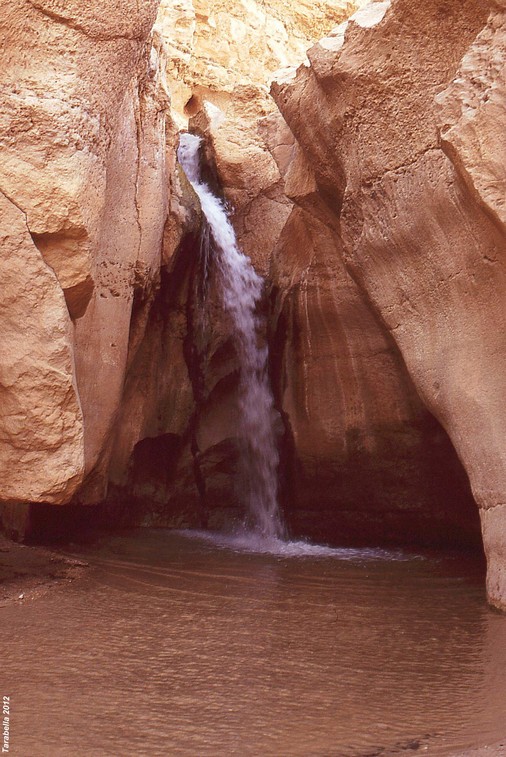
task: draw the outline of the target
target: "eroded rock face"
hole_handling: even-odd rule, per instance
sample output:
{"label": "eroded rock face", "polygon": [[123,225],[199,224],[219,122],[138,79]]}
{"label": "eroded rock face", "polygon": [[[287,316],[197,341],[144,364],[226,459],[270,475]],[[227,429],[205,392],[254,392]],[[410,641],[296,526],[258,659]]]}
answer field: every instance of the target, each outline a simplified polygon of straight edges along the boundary
{"label": "eroded rock face", "polygon": [[235,103],[235,87],[247,87],[257,90],[256,97],[262,99],[264,108],[273,109],[273,102],[267,97],[270,78],[276,70],[304,60],[308,46],[349,15],[367,0],[298,0],[294,3],[289,0],[272,0],[267,4],[254,0],[161,0],[156,27],[167,41],[168,53],[167,71],[174,109],[182,122],[198,108],[197,102],[204,98],[224,108]]}
{"label": "eroded rock face", "polygon": [[398,2],[373,4],[369,13],[309,51],[310,66],[300,68],[294,78],[274,85],[273,94],[314,173],[314,181],[340,235],[344,263],[397,344],[422,400],[447,431],[469,475],[475,498],[481,509],[485,547],[489,563],[488,590],[492,603],[506,606],[504,562],[504,493],[506,489],[505,416],[504,404],[506,356],[505,324],[506,248],[502,223],[503,137],[498,124],[504,123],[503,72],[504,12],[494,3],[468,2]]}
{"label": "eroded rock face", "polygon": [[[230,323],[220,306],[211,269],[202,257],[202,221],[196,198],[175,161],[176,136],[163,76],[168,68],[179,123],[192,114],[192,127],[204,134],[213,175],[229,203],[240,244],[268,283],[261,313],[266,316],[282,450],[282,501],[293,532],[326,541],[467,544],[476,540],[476,509],[454,446],[469,475],[480,509],[489,565],[488,594],[497,605],[506,604],[506,531],[504,431],[505,348],[504,267],[504,13],[499,2],[471,0],[375,2],[327,33],[351,10],[351,3],[253,3],[162,2],[158,24],[173,43],[166,67],[159,38],[149,36],[158,2],[150,0],[133,9],[127,0],[88,4],[8,0],[2,20],[5,58],[0,75],[5,93],[0,111],[0,181],[5,284],[0,304],[2,331],[0,382],[6,413],[0,411],[1,501],[94,504],[105,499],[109,523],[125,510],[140,523],[219,527],[240,505],[232,478],[237,466],[237,388],[239,369]],[[273,111],[264,87],[271,71],[301,58],[309,38],[327,32],[298,71],[285,70],[273,92],[286,121]],[[39,520],[65,522],[54,509],[36,505]]]}
{"label": "eroded rock face", "polygon": [[351,544],[374,544],[469,545],[479,543],[478,515],[465,476],[445,432],[421,403],[395,344],[344,266],[340,238],[313,214],[295,207],[274,250],[272,283],[271,352],[274,384],[289,436],[285,504],[293,530],[300,534],[311,534],[313,538]]}
{"label": "eroded rock face", "polygon": [[[446,434],[420,401],[393,339],[344,265],[339,220],[322,198],[314,173],[283,119],[275,113],[259,121],[252,119],[251,100],[243,102],[237,91],[233,112],[219,113],[208,104],[190,120],[190,127],[204,134],[224,194],[233,209],[232,217],[241,246],[265,278],[271,292],[269,322],[273,388],[285,427],[282,472],[283,504],[292,532],[341,543],[367,543],[470,544],[479,542],[479,520],[466,477]],[[203,424],[216,421],[231,396],[230,388],[214,407],[212,394],[208,400],[208,417],[202,417]],[[232,361],[230,371],[240,369]],[[217,335],[220,321],[215,319]]]}
{"label": "eroded rock face", "polygon": [[2,398],[0,420],[0,465],[1,495],[4,502],[13,503],[25,500],[36,502],[44,501],[67,502],[81,481],[83,473],[83,419],[73,372],[73,352],[70,323],[63,294],[54,273],[46,264],[31,238],[27,227],[25,214],[0,192],[2,291],[0,301],[1,342],[0,347],[0,392]]}
{"label": "eroded rock face", "polygon": [[2,289],[2,391],[7,398],[0,413],[5,428],[0,497],[3,501],[68,502],[86,476],[95,473],[92,500],[103,495],[103,475],[121,403],[130,345],[131,315],[135,292],[157,286],[167,199],[165,167],[165,121],[168,102],[161,78],[162,68],[149,38],[157,8],[156,0],[143,3],[134,10],[127,0],[83,4],[46,0],[31,2],[8,0],[3,7],[1,22],[2,46],[0,128],[0,189],[2,193],[2,258],[10,258]]}
{"label": "eroded rock face", "polygon": [[[470,544],[479,542],[479,520],[466,478],[447,435],[421,403],[393,340],[344,266],[338,220],[323,201],[313,174],[284,121],[274,114],[258,123],[245,115],[249,108],[237,99],[233,119],[206,105],[190,122],[190,126],[206,136],[208,152],[233,213],[232,217],[242,249],[249,255],[271,290],[269,324],[273,387],[285,428],[281,472],[283,504],[292,532],[341,543],[367,543]],[[234,468],[233,423],[225,421],[234,414],[234,378],[240,368],[226,344],[230,337],[222,317],[213,312],[212,356],[208,360],[208,391],[199,422],[199,452],[221,461],[221,467],[204,465],[202,471],[208,490],[221,493],[213,499],[230,500],[230,476]]]}
{"label": "eroded rock face", "polygon": [[[144,454],[139,441],[161,439],[161,449],[182,456],[176,467],[195,465],[195,455],[187,447],[198,440],[202,454],[227,440],[215,432],[210,438],[208,424],[195,421],[195,380],[188,351],[188,304],[196,273],[193,269],[197,211],[182,188],[175,162],[175,131],[166,132],[168,102],[163,75],[185,64],[191,37],[191,64],[185,68],[189,90],[221,92],[242,123],[265,111],[267,73],[301,55],[311,34],[313,38],[349,12],[348,4],[322,3],[312,9],[311,33],[308,25],[308,8],[302,3],[294,9],[281,2],[268,12],[259,4],[163,3],[159,27],[168,28],[174,54],[171,66],[164,64],[159,39],[149,37],[158,3],[152,0],[133,9],[126,0],[81,6],[53,0],[8,1],[1,21],[4,35],[2,78],[0,189],[25,214],[28,233],[52,277],[55,298],[63,292],[67,307],[59,310],[60,330],[68,335],[70,390],[78,416],[73,440],[60,433],[61,453],[79,461],[76,472],[61,465],[46,476],[55,476],[55,493],[45,486],[37,495],[21,487],[13,500],[36,501],[94,503],[105,498],[110,483],[124,493],[132,486],[142,489],[150,485],[138,481],[136,460]],[[243,207],[278,180],[276,171],[260,186],[246,186],[259,159],[272,167],[274,163],[258,138],[246,161],[241,149],[229,152],[233,130],[221,140],[229,154],[231,178],[245,165],[236,187],[236,202]],[[48,422],[39,432],[54,435],[48,419],[63,406],[56,390],[32,398]],[[229,337],[226,326],[212,340],[221,355]],[[230,44],[222,49],[216,22],[230,30]],[[244,62],[244,46],[255,50],[256,68]],[[243,95],[231,106],[231,92],[238,86]],[[271,238],[263,253],[266,270]],[[210,53],[215,61],[214,73],[208,68]],[[205,417],[215,417],[214,411],[202,410]],[[258,212],[251,227],[258,229]]]}
{"label": "eroded rock face", "polygon": [[456,76],[443,91],[436,94],[436,112],[442,148],[454,165],[479,203],[504,226],[506,222],[506,199],[504,189],[506,185],[506,166],[503,157],[506,153],[506,134],[503,128],[506,93],[505,73],[506,69],[506,36],[504,30],[505,11],[492,10],[483,29],[478,35],[462,59]]}
{"label": "eroded rock face", "polygon": [[[80,493],[81,498],[96,502],[105,496],[107,483],[109,458],[116,433],[116,424],[121,409],[126,374],[144,332],[134,305],[153,296],[159,285],[163,232],[167,211],[168,178],[166,169],[165,138],[166,96],[158,81],[159,69],[155,58],[142,83],[133,78],[119,109],[118,124],[108,155],[106,169],[108,181],[103,199],[101,232],[93,262],[95,289],[85,315],[76,324],[76,370],[81,399],[86,421],[86,473],[92,473],[89,488]],[[99,362],[102,366],[99,374],[94,369]]]}

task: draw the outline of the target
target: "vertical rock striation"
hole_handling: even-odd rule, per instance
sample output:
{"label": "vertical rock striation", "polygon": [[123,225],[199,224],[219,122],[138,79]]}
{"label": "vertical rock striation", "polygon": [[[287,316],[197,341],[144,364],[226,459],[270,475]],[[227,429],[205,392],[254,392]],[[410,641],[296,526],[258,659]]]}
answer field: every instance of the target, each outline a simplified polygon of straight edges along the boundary
{"label": "vertical rock striation", "polygon": [[504,180],[503,158],[504,148],[504,12],[495,2],[397,2],[372,3],[347,24],[309,50],[310,65],[301,67],[290,79],[273,84],[273,95],[312,170],[315,186],[338,231],[344,263],[397,345],[421,399],[447,431],[467,471],[482,518],[484,542],[488,560],[488,593],[493,604],[506,606],[506,573],[503,566],[506,547],[506,459],[504,443],[506,420],[503,398],[506,387],[505,237],[503,224]]}
{"label": "vertical rock striation", "polygon": [[150,34],[158,3],[150,0],[133,8],[128,0],[82,3],[52,0],[6,0],[0,21],[2,40],[0,131],[0,169],[2,256],[5,262],[0,312],[2,320],[1,392],[5,397],[0,413],[2,429],[0,499],[10,502],[68,502],[86,477],[93,473],[93,486],[88,484],[79,496],[93,500],[103,495],[106,464],[120,408],[130,348],[131,314],[135,293],[157,285],[167,200],[165,165],[165,121],[168,101]]}
{"label": "vertical rock striation", "polygon": [[273,383],[285,428],[283,486],[286,512],[293,532],[340,543],[404,543],[460,545],[479,542],[478,514],[465,475],[446,433],[421,402],[394,339],[346,267],[338,218],[323,198],[311,167],[279,113],[259,120],[252,119],[253,101],[237,91],[233,107],[221,114],[207,104],[190,121],[192,127],[205,134],[221,185],[233,210],[233,220],[241,245],[270,284],[270,340]]}
{"label": "vertical rock striation", "polygon": [[[239,503],[230,481],[237,462],[238,361],[230,322],[219,303],[216,278],[206,255],[198,200],[175,161],[176,128],[191,116],[192,128],[206,136],[207,170],[224,189],[241,247],[269,283],[261,308],[268,321],[272,379],[283,440],[281,469],[285,508],[293,531],[324,540],[470,544],[476,537],[478,502],[488,563],[488,595],[495,605],[506,607],[505,306],[505,9],[503,0],[387,0],[379,2],[285,2],[162,0],[154,34],[158,0],[77,3],[60,0],[5,0],[0,25],[4,41],[0,74],[0,228],[3,288],[0,297],[0,500],[6,508],[31,502],[42,520],[62,511],[40,504],[94,504],[108,499],[112,509],[119,500],[148,523],[219,525]],[[266,81],[279,65],[284,69],[271,89],[281,115],[267,95]],[[314,34],[327,34],[304,55]],[[170,114],[166,73],[175,103]],[[296,58],[305,62],[296,70],[288,68]]]}

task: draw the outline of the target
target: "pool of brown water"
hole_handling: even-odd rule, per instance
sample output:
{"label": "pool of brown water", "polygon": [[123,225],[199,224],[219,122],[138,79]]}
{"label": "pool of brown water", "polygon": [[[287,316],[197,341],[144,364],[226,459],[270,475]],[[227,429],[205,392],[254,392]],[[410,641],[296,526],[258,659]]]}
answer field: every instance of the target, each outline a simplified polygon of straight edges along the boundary
{"label": "pool of brown water", "polygon": [[483,567],[477,559],[453,555],[426,555],[344,550],[296,557],[238,552],[181,534],[164,531],[143,531],[117,537],[78,552],[93,565],[86,577],[31,602],[0,609],[2,633],[2,695],[9,695],[11,754],[29,757],[155,755],[262,755],[337,757],[381,757],[412,754],[455,755],[465,748],[499,742],[506,734],[506,618],[490,610],[485,603]]}

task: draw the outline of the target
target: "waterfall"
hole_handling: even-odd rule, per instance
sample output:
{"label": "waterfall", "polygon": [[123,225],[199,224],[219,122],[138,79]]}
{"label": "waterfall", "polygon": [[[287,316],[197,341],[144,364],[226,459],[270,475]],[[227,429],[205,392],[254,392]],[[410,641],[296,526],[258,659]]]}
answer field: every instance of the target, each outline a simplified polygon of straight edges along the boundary
{"label": "waterfall", "polygon": [[262,292],[263,280],[255,271],[248,257],[238,249],[235,233],[222,203],[201,179],[199,154],[201,138],[184,132],[180,137],[178,160],[200,200],[203,213],[209,225],[214,243],[215,262],[223,308],[231,315],[237,352],[240,364],[239,399],[239,434],[242,444],[240,463],[242,482],[241,495],[246,503],[250,530],[265,539],[281,539],[285,537],[285,528],[280,514],[277,497],[277,472],[279,460],[274,429],[275,410],[267,372],[267,347],[259,344],[256,308]]}

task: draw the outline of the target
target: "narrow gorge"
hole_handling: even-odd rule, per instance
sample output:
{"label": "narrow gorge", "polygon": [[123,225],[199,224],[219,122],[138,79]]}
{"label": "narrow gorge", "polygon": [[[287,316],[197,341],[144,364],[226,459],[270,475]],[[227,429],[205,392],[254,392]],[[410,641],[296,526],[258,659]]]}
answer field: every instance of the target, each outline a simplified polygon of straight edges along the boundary
{"label": "narrow gorge", "polygon": [[[285,528],[279,511],[277,478],[279,461],[275,428],[275,409],[268,376],[267,347],[258,344],[259,319],[256,313],[264,282],[254,269],[249,259],[238,249],[234,231],[222,204],[201,179],[200,152],[202,140],[197,136],[185,132],[180,137],[178,160],[198,197],[206,222],[202,232],[206,242],[201,251],[204,261],[204,280],[198,282],[204,288],[212,268],[218,281],[221,308],[230,316],[239,367],[239,376],[236,421],[240,444],[238,459],[239,479],[236,486],[238,499],[243,501],[246,513],[242,523],[245,530],[266,539],[275,540],[284,538]],[[202,296],[200,304],[201,322],[210,321],[211,313],[207,312],[207,304]],[[202,381],[206,380],[205,372]]]}
{"label": "narrow gorge", "polygon": [[[263,628],[229,607],[213,580],[222,574],[228,588],[243,581],[250,608],[282,591],[271,576],[281,570],[285,589],[302,581],[300,593],[279,599],[283,613],[293,602],[311,607],[310,586],[341,613],[325,576],[346,596],[365,587],[346,560],[377,570],[379,595],[400,628],[404,622],[392,597],[411,608],[412,596],[436,567],[457,554],[472,588],[465,598],[448,568],[440,594],[450,613],[438,615],[436,593],[412,611],[422,625],[428,612],[451,637],[451,613],[462,624],[455,654],[466,649],[467,639],[504,638],[506,603],[506,0],[207,0],[89,0],[0,0],[2,40],[0,131],[0,221],[3,285],[0,300],[0,512],[5,554],[21,544],[12,597],[26,597],[20,577],[31,571],[41,549],[56,549],[77,571],[82,561],[111,572],[113,626],[128,608],[115,596],[136,564],[159,612],[154,575],[181,576],[170,590],[190,593],[193,566],[209,591],[239,636],[249,621],[263,639]],[[252,754],[395,755],[417,743],[430,754],[464,755],[464,749],[498,743],[501,706],[488,703],[490,729],[458,736],[449,694],[438,726],[436,710],[418,723],[418,704],[409,701],[403,726],[383,742],[379,703],[371,740],[358,741],[328,723],[304,729],[299,752],[287,736],[251,743]],[[240,754],[230,733],[249,735],[236,723],[216,741],[150,742],[149,754]],[[329,561],[328,568],[279,567],[290,557]],[[39,751],[43,755],[86,754],[69,745],[77,723],[69,721],[68,745]],[[437,654],[431,649],[422,665],[440,688]],[[67,601],[70,627],[78,628],[77,594]],[[91,742],[97,753],[119,754],[98,735]],[[226,563],[233,548],[246,550],[245,563]],[[147,624],[157,629],[161,615],[146,607]],[[324,646],[315,653],[315,665],[326,671]],[[27,737],[19,754],[39,754]],[[16,629],[23,620],[13,613],[4,621]],[[177,627],[175,634],[184,649],[188,631]],[[310,611],[300,626],[312,638]],[[496,690],[506,694],[506,666]],[[120,581],[114,572],[124,558],[127,565]],[[349,585],[332,560],[351,572]],[[338,690],[330,678],[327,689],[330,702]],[[36,639],[35,610],[27,635]],[[318,741],[320,726],[332,737]],[[506,754],[503,743],[489,754]]]}

